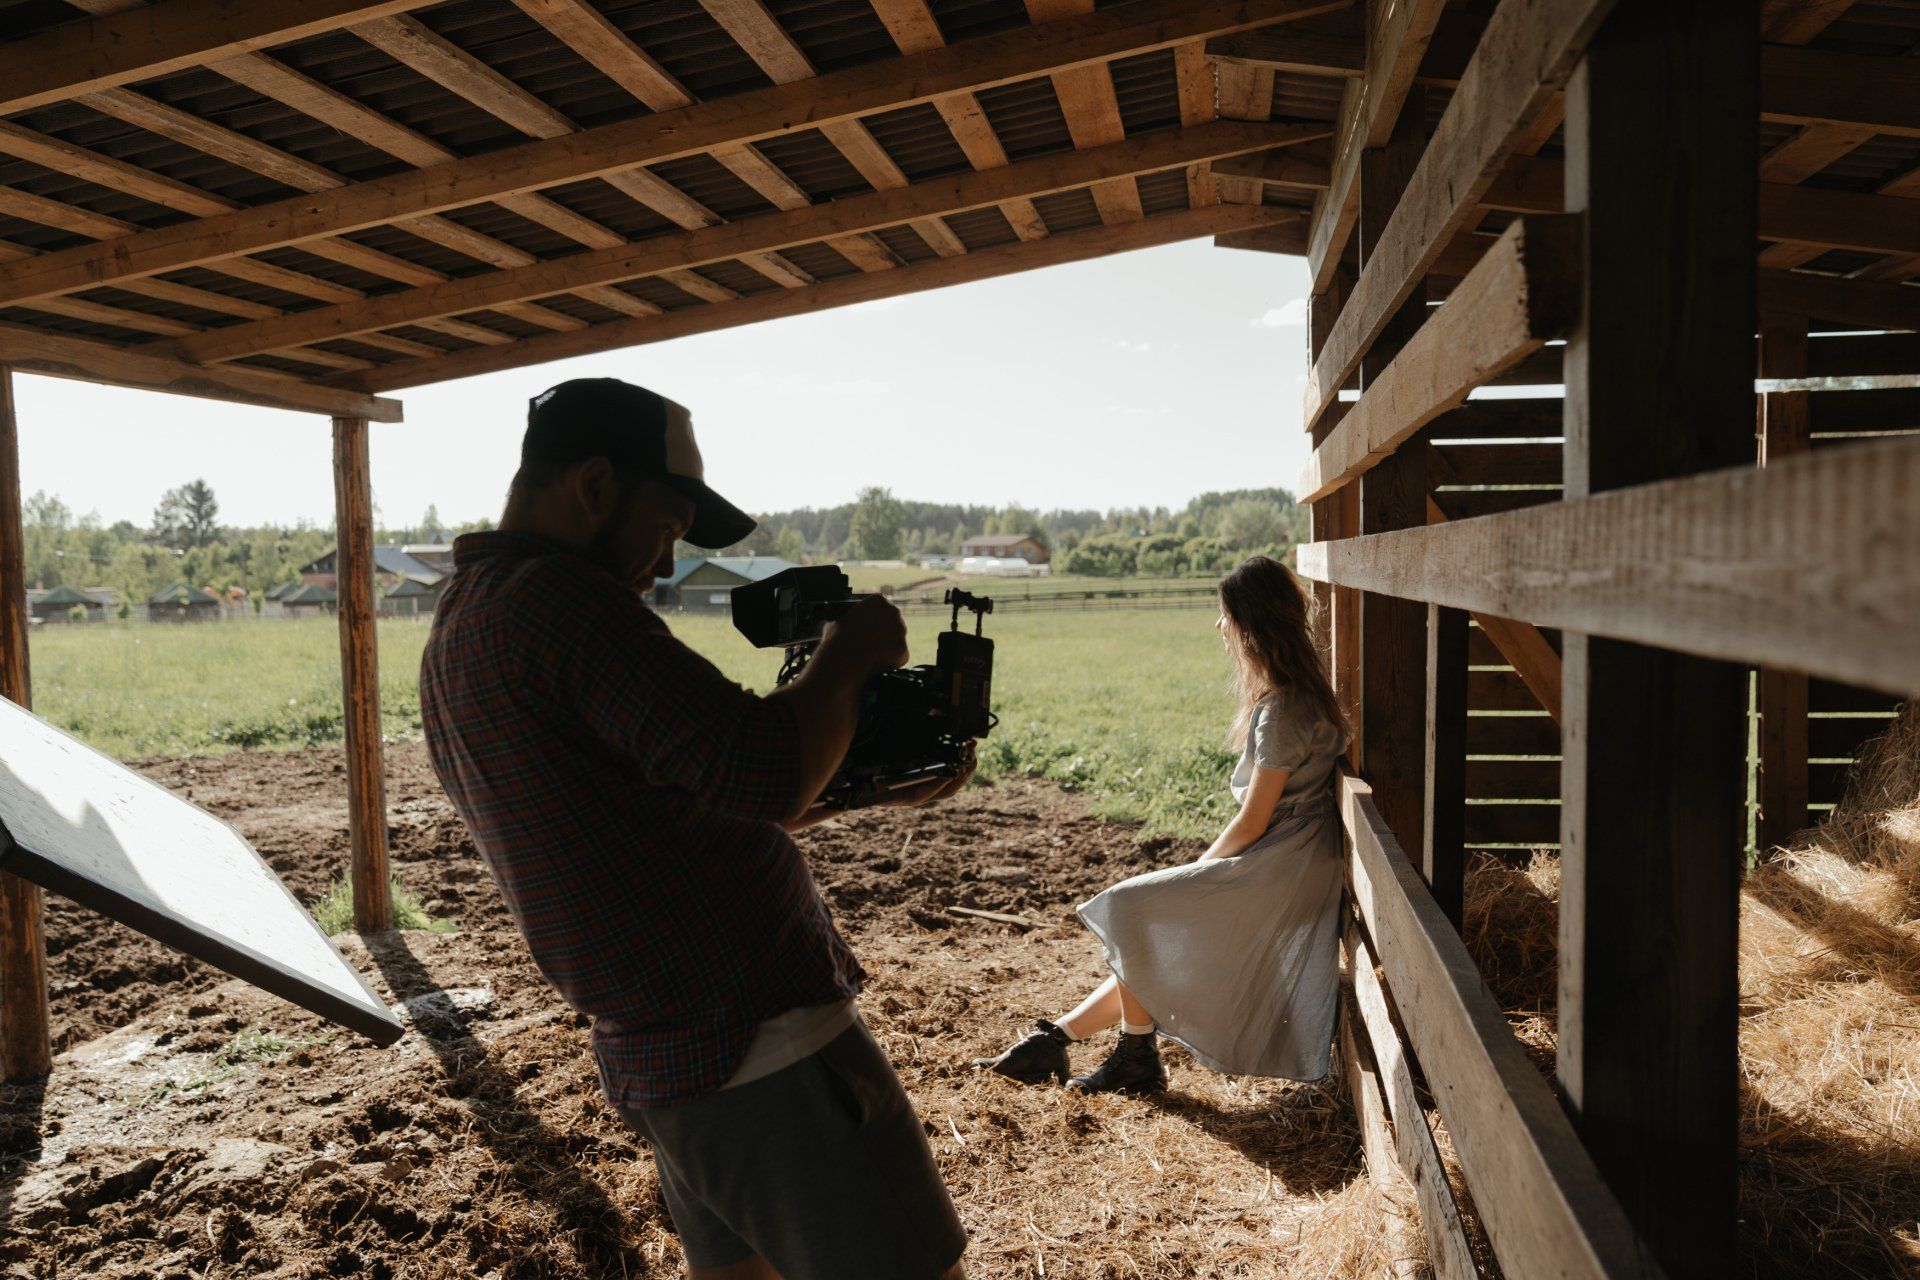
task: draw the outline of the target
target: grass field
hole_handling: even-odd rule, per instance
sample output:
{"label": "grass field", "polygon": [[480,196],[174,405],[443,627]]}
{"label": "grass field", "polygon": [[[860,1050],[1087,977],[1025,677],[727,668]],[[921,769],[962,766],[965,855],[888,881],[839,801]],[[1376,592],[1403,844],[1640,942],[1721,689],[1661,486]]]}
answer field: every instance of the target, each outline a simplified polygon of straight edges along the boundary
{"label": "grass field", "polygon": [[[1222,740],[1229,715],[1227,665],[1210,625],[1211,611],[1194,610],[1065,612],[990,618],[988,632],[997,642],[994,701],[1001,723],[982,746],[982,774],[988,778],[1021,773],[1047,777],[1090,795],[1108,816],[1143,822],[1151,832],[1210,835],[1231,815],[1226,783],[1233,761]],[[41,630],[31,637],[35,710],[116,757],[323,745],[341,741],[338,630],[332,619],[193,626]],[[421,733],[416,674],[428,627],[422,621],[391,619],[380,622],[383,728],[394,739],[417,738]],[[671,618],[674,631],[738,682],[758,690],[771,687],[780,655],[752,649],[722,618]],[[912,620],[914,660],[931,661],[941,620],[922,616]]]}

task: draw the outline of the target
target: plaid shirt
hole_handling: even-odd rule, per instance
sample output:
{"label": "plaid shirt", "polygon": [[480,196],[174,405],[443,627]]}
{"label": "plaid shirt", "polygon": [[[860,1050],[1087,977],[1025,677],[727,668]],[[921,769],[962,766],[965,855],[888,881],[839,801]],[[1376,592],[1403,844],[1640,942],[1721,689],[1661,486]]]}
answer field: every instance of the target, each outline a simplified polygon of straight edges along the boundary
{"label": "plaid shirt", "polygon": [[457,539],[455,576],[442,597],[423,659],[419,691],[433,766],[493,874],[539,968],[571,1005],[590,1015],[603,1089],[613,1103],[633,1109],[674,1105],[716,1090],[732,1075],[759,1023],[791,1008],[835,1002],[855,995],[865,975],[836,930],[799,850],[777,822],[798,800],[801,745],[791,709],[747,693],[679,641],[631,589],[581,555],[536,537],[486,532]]}

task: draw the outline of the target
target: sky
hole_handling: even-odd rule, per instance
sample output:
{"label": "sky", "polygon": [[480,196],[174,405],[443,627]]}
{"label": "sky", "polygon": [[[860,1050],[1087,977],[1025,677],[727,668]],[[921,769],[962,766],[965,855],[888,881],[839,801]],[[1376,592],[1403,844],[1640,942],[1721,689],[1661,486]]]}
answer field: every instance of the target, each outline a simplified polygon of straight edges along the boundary
{"label": "sky", "polygon": [[[1300,411],[1306,364],[1304,259],[1216,248],[1202,240],[401,392],[406,422],[371,425],[372,485],[382,525],[415,525],[431,503],[444,523],[495,517],[516,461],[528,397],[567,377],[616,375],[645,385],[690,407],[710,484],[750,512],[837,505],[871,484],[915,500],[1054,508],[1177,507],[1203,491],[1293,485],[1309,454]],[[322,417],[21,374],[16,379],[23,491],[57,494],[76,512],[145,525],[164,490],[203,477],[217,493],[222,524],[333,523],[330,428]]]}

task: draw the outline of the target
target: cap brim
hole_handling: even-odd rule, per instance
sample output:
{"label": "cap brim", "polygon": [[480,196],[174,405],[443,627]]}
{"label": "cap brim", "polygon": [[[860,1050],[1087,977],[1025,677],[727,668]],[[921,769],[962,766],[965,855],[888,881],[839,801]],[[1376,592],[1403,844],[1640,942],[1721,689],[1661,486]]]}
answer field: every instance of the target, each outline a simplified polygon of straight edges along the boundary
{"label": "cap brim", "polygon": [[719,495],[702,481],[682,476],[667,475],[663,481],[693,501],[695,512],[683,540],[692,545],[706,549],[724,548],[743,540],[757,528],[757,521]]}

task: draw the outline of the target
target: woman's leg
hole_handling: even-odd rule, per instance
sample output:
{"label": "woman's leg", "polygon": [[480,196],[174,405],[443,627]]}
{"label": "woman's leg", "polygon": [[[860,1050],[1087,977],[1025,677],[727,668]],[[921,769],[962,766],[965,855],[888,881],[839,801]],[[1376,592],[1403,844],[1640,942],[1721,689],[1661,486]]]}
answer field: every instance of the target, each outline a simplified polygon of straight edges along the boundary
{"label": "woman's leg", "polygon": [[1121,1020],[1127,1027],[1152,1027],[1156,1021],[1129,989],[1116,981],[1116,988],[1121,1008]]}
{"label": "woman's leg", "polygon": [[1118,1023],[1123,1015],[1121,988],[1118,979],[1110,976],[1068,1014],[1054,1022],[1075,1039],[1085,1039]]}

